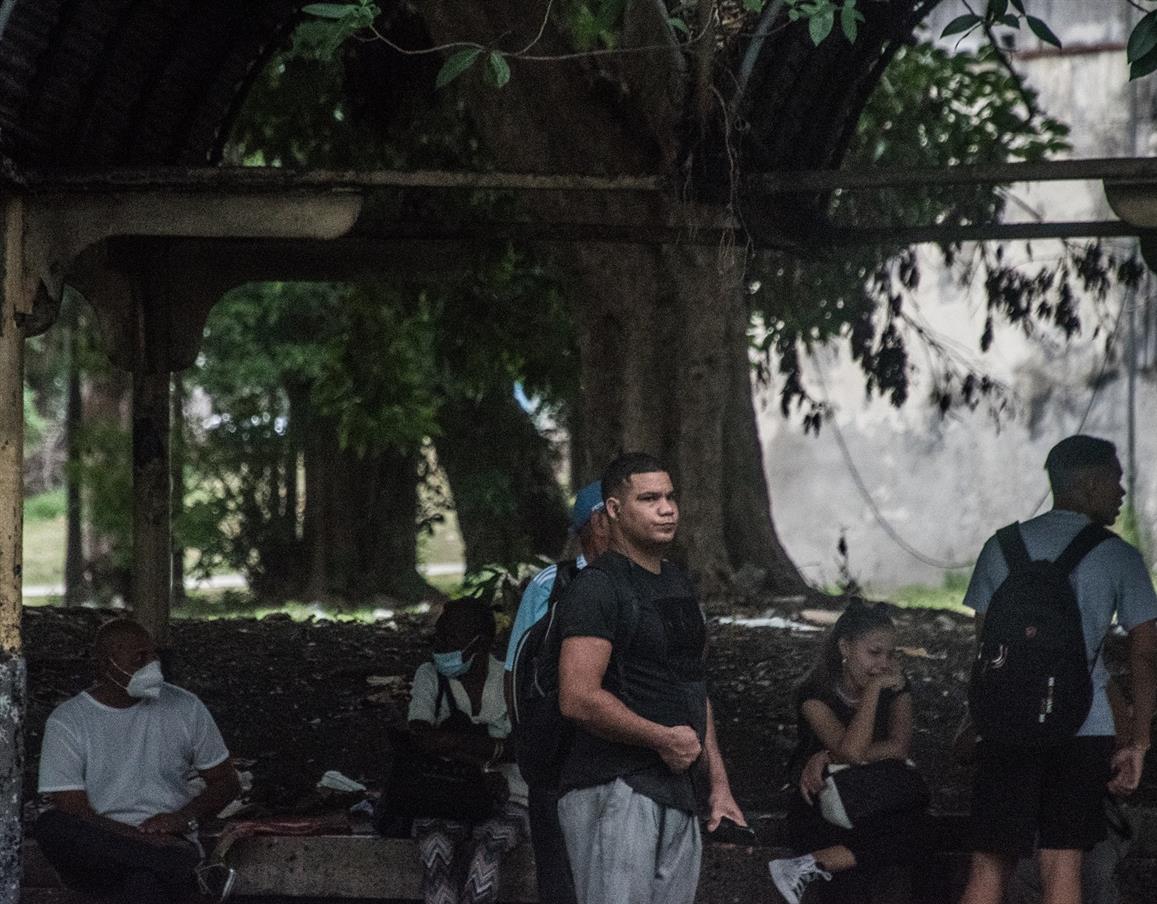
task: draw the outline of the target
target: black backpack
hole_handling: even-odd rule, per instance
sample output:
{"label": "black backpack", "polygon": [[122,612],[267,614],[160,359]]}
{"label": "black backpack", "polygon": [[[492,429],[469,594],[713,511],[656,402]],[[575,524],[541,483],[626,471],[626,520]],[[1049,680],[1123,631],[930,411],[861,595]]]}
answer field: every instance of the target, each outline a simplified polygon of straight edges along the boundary
{"label": "black backpack", "polygon": [[[576,562],[559,563],[554,584],[548,598],[548,611],[520,639],[514,655],[511,672],[511,714],[516,760],[523,778],[531,788],[557,789],[559,782],[562,764],[570,745],[574,725],[562,715],[559,705],[559,657],[562,641],[557,617],[559,600],[578,572]],[[615,644],[618,650],[625,649],[633,637],[638,618],[638,599],[630,582],[618,579],[609,568],[599,568],[611,577],[625,612]],[[620,686],[624,686],[620,657],[612,652],[612,662],[618,663]],[[599,563],[592,563],[588,568],[598,568]],[[632,590],[623,593],[624,584]]]}
{"label": "black backpack", "polygon": [[1092,700],[1091,668],[1087,659],[1080,609],[1068,576],[1089,551],[1113,534],[1103,526],[1091,524],[1082,529],[1054,562],[1030,559],[1017,523],[998,530],[996,535],[1010,574],[996,590],[986,612],[969,688],[969,707],[976,730],[982,739],[1023,746],[1040,746],[1061,742],[1075,735],[1090,711]]}

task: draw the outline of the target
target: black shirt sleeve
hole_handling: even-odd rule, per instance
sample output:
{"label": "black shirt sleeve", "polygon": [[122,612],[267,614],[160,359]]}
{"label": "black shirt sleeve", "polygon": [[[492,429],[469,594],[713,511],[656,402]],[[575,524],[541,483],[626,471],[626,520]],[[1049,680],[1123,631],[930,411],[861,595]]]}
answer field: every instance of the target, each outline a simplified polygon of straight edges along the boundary
{"label": "black shirt sleeve", "polygon": [[610,577],[603,571],[589,567],[582,570],[570,584],[559,601],[558,615],[562,638],[578,636],[596,637],[614,642],[618,631],[620,615],[617,593]]}

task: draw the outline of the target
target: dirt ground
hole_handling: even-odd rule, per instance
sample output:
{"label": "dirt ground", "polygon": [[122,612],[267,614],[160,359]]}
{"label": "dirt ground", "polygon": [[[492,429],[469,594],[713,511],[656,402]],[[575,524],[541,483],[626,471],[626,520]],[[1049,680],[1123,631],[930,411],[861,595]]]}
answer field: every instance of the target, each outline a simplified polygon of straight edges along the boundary
{"label": "dirt ground", "polygon": [[[177,620],[173,626],[175,656],[169,678],[199,695],[211,710],[241,768],[253,775],[247,810],[251,815],[305,813],[333,804],[319,798],[315,785],[325,771],[334,770],[372,786],[381,776],[389,754],[383,726],[404,714],[409,678],[427,654],[431,617],[399,616],[396,621],[367,624],[321,621],[297,623],[282,615],[258,620]],[[791,691],[816,654],[821,634],[722,623],[713,617],[710,629],[712,694],[720,739],[737,799],[753,816],[783,808],[785,764],[796,738]],[[947,748],[963,709],[971,636],[969,619],[927,610],[897,610],[902,663],[915,695],[916,729],[913,755],[934,789],[934,808],[948,813],[967,809],[967,770],[952,763]],[[30,689],[27,722],[26,798],[34,797],[43,724],[53,706],[90,684],[89,646],[96,626],[113,613],[82,609],[37,608],[24,610]],[[1152,762],[1138,802],[1157,803]],[[746,614],[768,614],[759,607]]]}

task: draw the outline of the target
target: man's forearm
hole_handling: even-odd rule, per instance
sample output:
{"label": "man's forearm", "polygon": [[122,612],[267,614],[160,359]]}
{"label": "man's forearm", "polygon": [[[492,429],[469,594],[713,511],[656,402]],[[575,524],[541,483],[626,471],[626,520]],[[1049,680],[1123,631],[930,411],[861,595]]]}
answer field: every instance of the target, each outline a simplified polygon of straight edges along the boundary
{"label": "man's forearm", "polygon": [[598,737],[609,741],[643,747],[658,751],[662,746],[669,728],[644,718],[635,713],[613,694],[602,688],[587,695],[563,697],[563,715]]}
{"label": "man's forearm", "polygon": [[200,820],[213,817],[237,797],[240,792],[240,784],[235,775],[231,780],[225,778],[208,783],[203,791],[197,796],[188,802],[178,811],[179,815]]}
{"label": "man's forearm", "polygon": [[707,719],[704,749],[712,795],[719,793],[731,794],[726,767],[718,743],[712,705],[708,699],[707,706]]}

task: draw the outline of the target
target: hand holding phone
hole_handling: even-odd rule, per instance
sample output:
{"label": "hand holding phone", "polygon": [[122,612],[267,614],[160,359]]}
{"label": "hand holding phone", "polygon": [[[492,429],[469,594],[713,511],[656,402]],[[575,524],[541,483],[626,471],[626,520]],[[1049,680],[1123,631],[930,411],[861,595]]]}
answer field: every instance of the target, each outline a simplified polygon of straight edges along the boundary
{"label": "hand holding phone", "polygon": [[726,816],[721,819],[720,823],[714,831],[707,834],[707,839],[715,843],[752,845],[758,842],[756,832],[748,826],[740,825]]}

